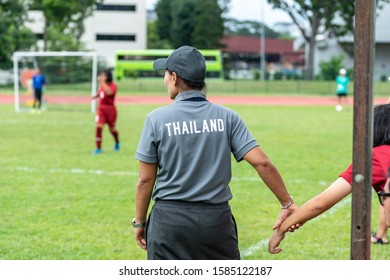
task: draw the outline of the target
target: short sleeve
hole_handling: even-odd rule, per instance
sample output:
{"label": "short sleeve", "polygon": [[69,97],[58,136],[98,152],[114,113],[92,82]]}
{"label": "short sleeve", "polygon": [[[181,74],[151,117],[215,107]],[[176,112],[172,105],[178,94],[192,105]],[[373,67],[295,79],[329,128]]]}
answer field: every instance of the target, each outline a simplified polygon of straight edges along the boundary
{"label": "short sleeve", "polygon": [[240,117],[236,113],[232,122],[231,143],[232,152],[237,162],[241,161],[245,155],[247,153],[255,147],[260,146],[253,137]]}
{"label": "short sleeve", "polygon": [[[384,176],[384,171],[382,166],[380,162],[377,157],[373,153],[372,166],[372,185],[376,191],[378,191],[383,187],[386,180],[387,175],[385,174]],[[351,186],[353,182],[353,179],[352,181],[353,176],[352,172],[353,172],[352,168],[352,164],[343,172],[338,176],[344,178]]]}
{"label": "short sleeve", "polygon": [[154,132],[151,120],[150,120],[149,116],[148,116],[145,121],[141,136],[139,142],[136,152],[136,158],[141,161],[149,163],[157,163],[158,161],[156,144]]}
{"label": "short sleeve", "polygon": [[372,168],[372,186],[376,189],[374,190],[379,191],[383,190],[385,184],[388,177],[388,174],[386,174],[386,170],[382,165],[375,153],[373,153]]}
{"label": "short sleeve", "polygon": [[352,184],[352,163],[346,170],[339,175],[339,177],[341,177],[345,179],[351,186]]}
{"label": "short sleeve", "polygon": [[116,84],[112,83],[110,84],[109,85],[110,89],[112,93],[116,93],[117,92],[117,88]]}

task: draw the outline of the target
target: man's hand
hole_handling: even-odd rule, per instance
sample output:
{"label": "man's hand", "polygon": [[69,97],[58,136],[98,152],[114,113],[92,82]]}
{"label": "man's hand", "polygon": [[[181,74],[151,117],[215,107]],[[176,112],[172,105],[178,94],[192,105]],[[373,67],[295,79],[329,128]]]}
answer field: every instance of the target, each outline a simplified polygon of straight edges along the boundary
{"label": "man's hand", "polygon": [[280,233],[279,231],[275,231],[273,235],[271,237],[268,244],[268,249],[269,253],[273,254],[277,254],[281,252],[283,250],[280,248],[278,248],[279,245],[282,240],[284,239],[285,235],[284,233]]}
{"label": "man's hand", "polygon": [[134,231],[135,235],[135,239],[138,245],[141,249],[146,250],[146,241],[144,236],[145,232],[145,228],[141,227],[143,228],[136,228]]}
{"label": "man's hand", "polygon": [[272,228],[274,230],[278,229],[284,220],[286,220],[290,215],[294,213],[294,211],[298,208],[294,203],[287,209],[282,209],[282,210],[275,224]]}

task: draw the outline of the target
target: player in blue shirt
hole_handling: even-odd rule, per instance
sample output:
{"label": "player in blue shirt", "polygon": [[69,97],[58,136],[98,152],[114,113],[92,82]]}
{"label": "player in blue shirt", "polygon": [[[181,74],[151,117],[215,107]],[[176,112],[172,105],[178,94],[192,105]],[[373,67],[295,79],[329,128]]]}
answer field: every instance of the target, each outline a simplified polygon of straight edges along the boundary
{"label": "player in blue shirt", "polygon": [[336,90],[338,98],[338,104],[336,107],[336,111],[341,111],[342,109],[342,99],[344,99],[344,103],[347,103],[347,93],[348,85],[350,81],[347,75],[346,76],[347,72],[346,69],[342,68],[339,70],[339,74],[336,78],[337,88]]}
{"label": "player in blue shirt", "polygon": [[41,108],[42,100],[42,96],[43,90],[46,84],[45,77],[41,72],[39,68],[36,69],[36,73],[32,78],[33,84],[34,94],[33,111],[35,108],[39,109]]}

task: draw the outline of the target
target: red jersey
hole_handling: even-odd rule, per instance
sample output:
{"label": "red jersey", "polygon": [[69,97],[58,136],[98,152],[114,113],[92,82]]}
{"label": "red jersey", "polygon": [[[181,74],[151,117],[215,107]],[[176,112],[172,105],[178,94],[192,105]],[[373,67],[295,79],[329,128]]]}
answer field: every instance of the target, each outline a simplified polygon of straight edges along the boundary
{"label": "red jersey", "polygon": [[[389,175],[388,172],[390,165],[390,145],[381,145],[373,148],[372,153],[372,186],[376,192],[383,191],[387,179]],[[339,175],[343,178],[347,181],[352,185],[352,163],[344,172]]]}
{"label": "red jersey", "polygon": [[98,96],[100,100],[99,104],[102,105],[109,105],[113,106],[115,105],[114,102],[117,90],[117,87],[115,83],[107,83],[108,87],[111,89],[112,95],[108,95],[103,89],[102,87],[99,87],[98,92]]}

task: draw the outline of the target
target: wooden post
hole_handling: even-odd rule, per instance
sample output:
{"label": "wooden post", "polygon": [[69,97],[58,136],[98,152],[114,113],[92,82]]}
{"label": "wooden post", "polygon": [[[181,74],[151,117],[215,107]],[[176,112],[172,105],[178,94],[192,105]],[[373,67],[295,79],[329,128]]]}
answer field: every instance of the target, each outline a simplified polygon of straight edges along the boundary
{"label": "wooden post", "polygon": [[353,136],[353,173],[352,196],[352,217],[351,240],[351,260],[370,260],[371,207],[372,164],[372,149],[373,91],[373,61],[375,46],[375,16],[376,0],[355,0],[355,36],[354,41],[355,45],[354,54],[354,113]]}

